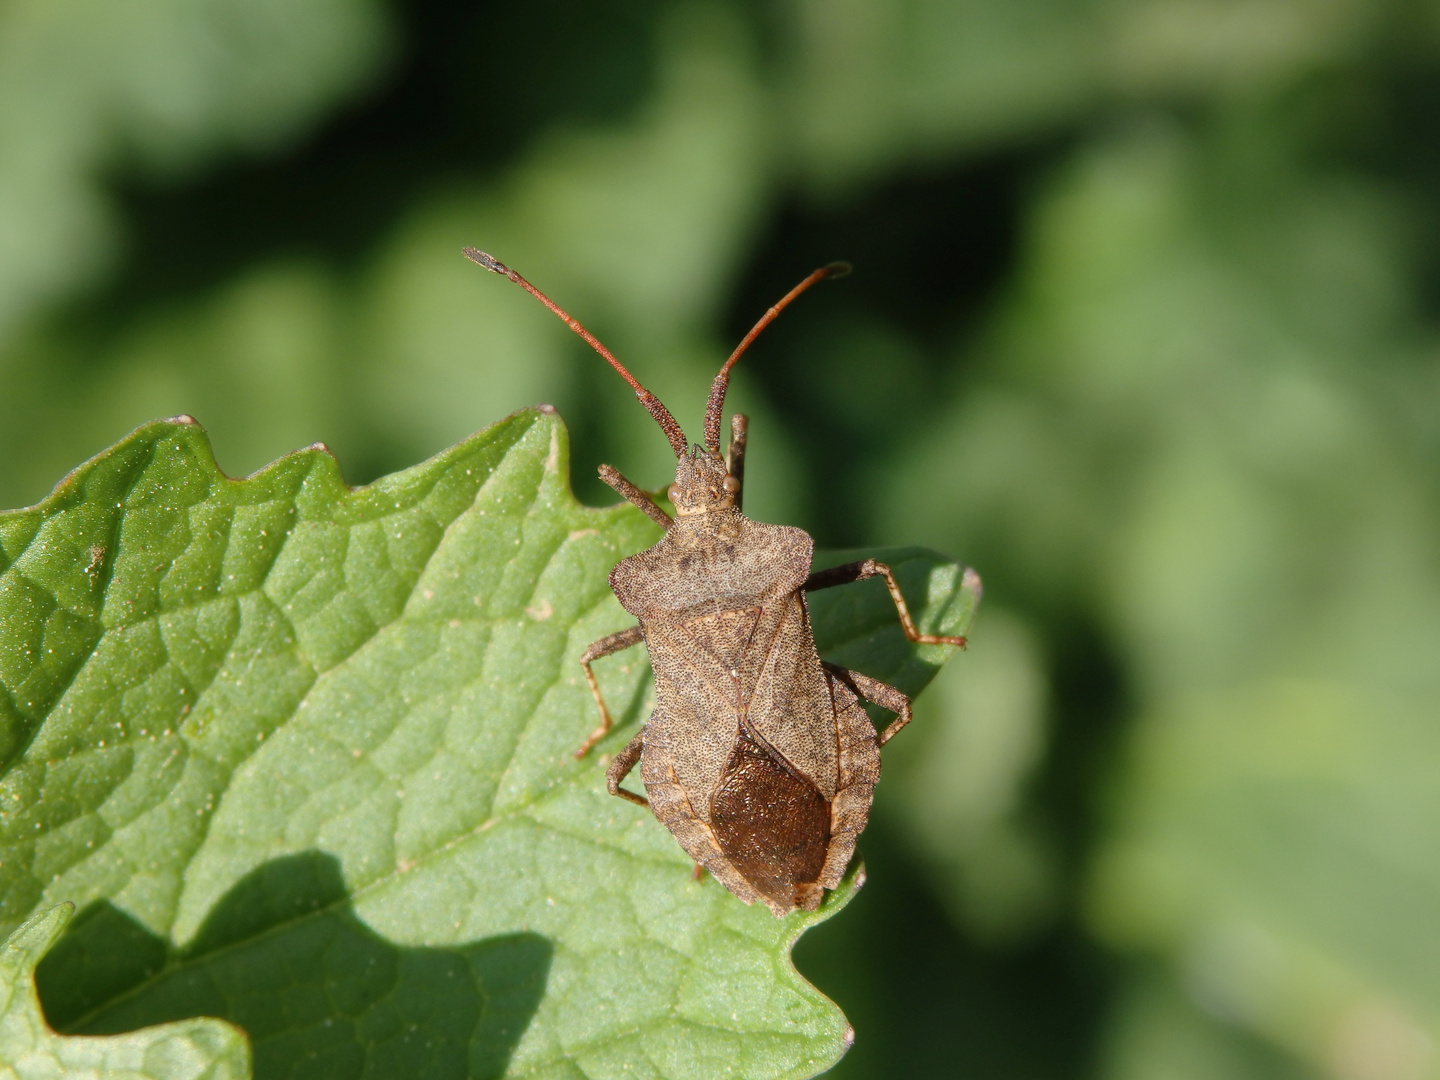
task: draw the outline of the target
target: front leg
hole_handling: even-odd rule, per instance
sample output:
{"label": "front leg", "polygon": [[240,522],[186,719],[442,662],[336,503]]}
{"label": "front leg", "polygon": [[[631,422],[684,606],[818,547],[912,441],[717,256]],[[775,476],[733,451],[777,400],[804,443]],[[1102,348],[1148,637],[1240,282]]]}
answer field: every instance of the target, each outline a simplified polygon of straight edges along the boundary
{"label": "front leg", "polygon": [[667,532],[673,523],[673,519],[645,492],[640,489],[610,465],[603,464],[598,467],[598,474],[602,480],[619,494],[644,512]]}
{"label": "front leg", "polygon": [[597,705],[601,720],[600,724],[587,738],[574,755],[578,758],[583,757],[593,746],[611,730],[613,722],[591,667],[591,662],[635,645],[643,641],[643,633],[638,625],[602,638],[591,644],[581,656],[580,661],[588,684]]}
{"label": "front leg", "polygon": [[736,413],[731,417],[731,437],[727,454],[727,473],[734,477],[739,485],[734,493],[734,505],[737,510],[742,510],[745,456],[748,428],[748,419],[745,415]]}
{"label": "front leg", "polygon": [[812,573],[801,588],[808,592],[858,581],[875,576],[883,576],[907,639],[913,643],[928,644],[947,644],[963,648],[967,644],[964,636],[945,636],[920,633],[909,612],[907,605],[891,570],[888,566],[873,559],[866,559]]}
{"label": "front leg", "polygon": [[858,672],[822,661],[822,666],[846,684],[862,699],[896,714],[896,719],[877,736],[878,745],[883,746],[912,720],[912,703],[910,697],[892,686]]}

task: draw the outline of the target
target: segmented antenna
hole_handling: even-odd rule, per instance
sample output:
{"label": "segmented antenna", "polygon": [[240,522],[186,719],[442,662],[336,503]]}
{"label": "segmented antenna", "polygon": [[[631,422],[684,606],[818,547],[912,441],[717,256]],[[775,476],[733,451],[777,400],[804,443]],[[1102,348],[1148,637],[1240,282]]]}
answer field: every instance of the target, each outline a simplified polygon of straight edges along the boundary
{"label": "segmented antenna", "polygon": [[[607,348],[580,323],[519,274],[487,253],[471,247],[463,247],[462,252],[467,259],[488,270],[506,277],[523,288],[540,301],[609,363],[635,391],[637,398],[655,420],[665,434],[677,458],[685,454],[688,444],[682,429],[667,408],[630,373]],[[787,297],[781,306],[791,298]]]}
{"label": "segmented antenna", "polygon": [[836,262],[811,273],[765,313],[734,350],[714,379],[707,404],[704,425],[704,444],[709,450],[718,452],[722,413],[729,380],[729,372],[736,362],[762,330],[788,305],[811,286],[824,279],[842,277],[851,272],[850,263]]}

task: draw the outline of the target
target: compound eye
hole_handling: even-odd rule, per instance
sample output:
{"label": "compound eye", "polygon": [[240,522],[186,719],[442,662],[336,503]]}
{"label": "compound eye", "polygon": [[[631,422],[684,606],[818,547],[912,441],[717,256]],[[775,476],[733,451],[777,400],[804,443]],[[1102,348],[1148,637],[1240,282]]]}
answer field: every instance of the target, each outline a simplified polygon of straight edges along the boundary
{"label": "compound eye", "polygon": [[677,483],[671,485],[667,490],[667,497],[673,505],[678,503],[678,497],[680,493],[680,485]]}
{"label": "compound eye", "polygon": [[739,491],[741,486],[740,481],[733,475],[727,474],[722,482],[722,488],[729,494],[733,495]]}

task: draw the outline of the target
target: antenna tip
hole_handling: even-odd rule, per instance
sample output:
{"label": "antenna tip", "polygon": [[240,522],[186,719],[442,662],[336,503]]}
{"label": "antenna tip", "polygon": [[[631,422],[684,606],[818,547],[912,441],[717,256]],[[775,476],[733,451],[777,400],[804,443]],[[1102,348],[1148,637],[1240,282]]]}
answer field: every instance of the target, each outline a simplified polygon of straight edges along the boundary
{"label": "antenna tip", "polygon": [[835,279],[844,277],[850,274],[853,268],[850,263],[843,261],[837,261],[829,264],[825,268],[828,277]]}
{"label": "antenna tip", "polygon": [[486,269],[499,274],[506,275],[510,273],[509,268],[484,251],[471,247],[462,247],[462,254],[469,260]]}

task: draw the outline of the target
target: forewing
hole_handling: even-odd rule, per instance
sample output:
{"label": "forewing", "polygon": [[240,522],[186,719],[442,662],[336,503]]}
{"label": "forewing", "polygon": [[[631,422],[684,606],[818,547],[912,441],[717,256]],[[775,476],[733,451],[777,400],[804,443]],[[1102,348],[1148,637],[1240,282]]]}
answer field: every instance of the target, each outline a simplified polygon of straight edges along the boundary
{"label": "forewing", "polygon": [[755,649],[757,664],[753,690],[750,696],[747,718],[758,734],[798,772],[811,780],[827,801],[834,798],[838,785],[838,743],[837,722],[829,687],[814,644],[803,594],[796,592],[778,599],[773,609],[773,629],[762,651]]}
{"label": "forewing", "polygon": [[814,783],[789,765],[775,750],[747,729],[739,734],[723,774],[711,800],[711,829],[725,855],[746,879],[762,894],[787,907],[800,902],[796,887],[814,883],[820,878],[830,845],[831,807]]}
{"label": "forewing", "polygon": [[657,706],[646,732],[646,749],[653,743],[666,749],[672,758],[676,779],[689,795],[701,820],[709,821],[709,795],[717,785],[732,748],[744,705],[740,681],[731,675],[733,668],[724,655],[729,651],[726,635],[733,637],[745,629],[745,617],[715,619],[713,615],[698,617],[699,629],[725,632],[698,639],[684,617],[646,622],[646,638],[655,675]]}

